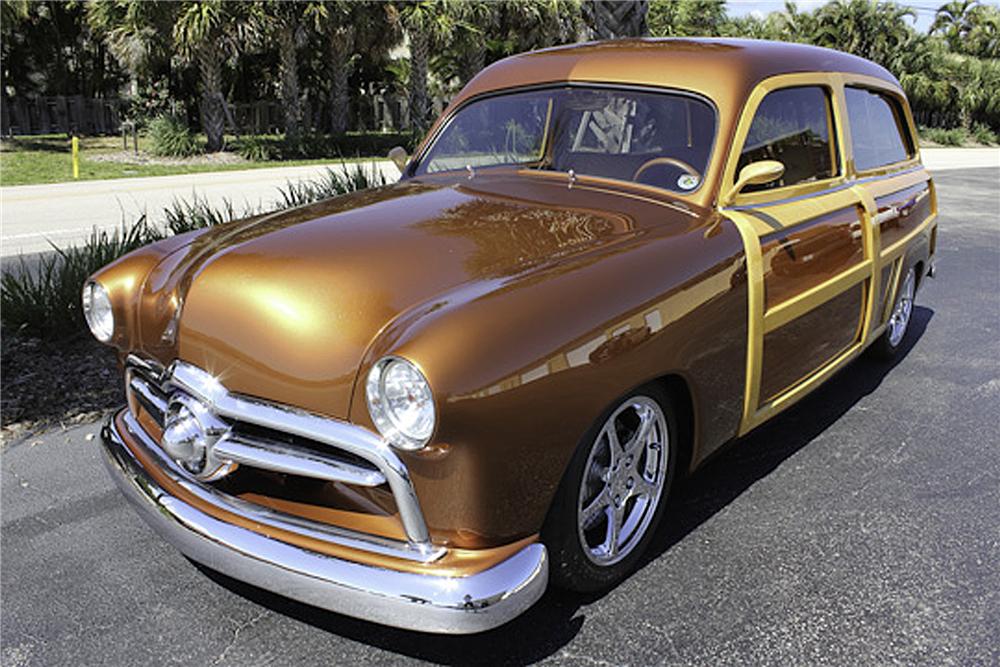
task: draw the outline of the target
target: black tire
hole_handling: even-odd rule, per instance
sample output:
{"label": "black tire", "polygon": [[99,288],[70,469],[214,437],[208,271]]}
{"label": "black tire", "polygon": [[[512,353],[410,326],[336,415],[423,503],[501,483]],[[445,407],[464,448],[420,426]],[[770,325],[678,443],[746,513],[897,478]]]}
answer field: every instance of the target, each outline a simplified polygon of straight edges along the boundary
{"label": "black tire", "polygon": [[[870,347],[871,354],[875,357],[884,361],[888,361],[894,358],[903,344],[909,332],[917,282],[916,267],[910,266],[900,280],[885,331]],[[893,323],[894,319],[901,316],[900,309],[905,310],[905,320],[902,325],[902,332],[895,329]],[[903,299],[909,299],[909,306],[902,305]],[[913,289],[907,290],[907,283]]]}
{"label": "black tire", "polygon": [[[680,431],[678,427],[676,402],[660,385],[650,384],[631,392],[617,401],[598,418],[581,440],[560,484],[542,530],[542,541],[547,547],[550,559],[550,581],[559,588],[580,592],[595,592],[608,589],[622,580],[634,569],[653,536],[664,514],[678,461]],[[658,405],[665,424],[667,436],[662,486],[653,508],[647,501],[645,512],[652,510],[648,523],[644,516],[638,523],[645,526],[640,535],[633,535],[626,554],[615,563],[599,564],[585,550],[581,515],[581,496],[584,492],[584,476],[589,461],[592,466],[599,464],[591,460],[591,452],[601,447],[611,447],[602,433],[609,419],[633,400],[651,399]],[[636,490],[620,504],[615,504],[627,515],[629,505],[634,512],[642,497]],[[628,462],[635,458],[635,469],[640,467],[639,456],[647,458],[643,468],[648,468],[649,448],[655,450],[654,444],[641,447],[643,453],[628,457]],[[597,477],[597,484],[606,486],[602,492],[612,488],[612,483]],[[623,413],[615,418],[617,423],[628,421],[629,417]],[[611,514],[605,518],[605,527],[610,531]],[[587,484],[593,479],[593,467]],[[648,439],[655,440],[659,437],[654,434]],[[606,508],[613,512],[612,504]]]}

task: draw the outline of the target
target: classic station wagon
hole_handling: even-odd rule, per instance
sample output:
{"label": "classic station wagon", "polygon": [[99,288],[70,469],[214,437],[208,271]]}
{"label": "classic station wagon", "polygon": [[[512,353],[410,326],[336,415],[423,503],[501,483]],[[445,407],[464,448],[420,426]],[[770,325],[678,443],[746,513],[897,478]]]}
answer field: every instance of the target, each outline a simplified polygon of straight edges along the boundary
{"label": "classic station wagon", "polygon": [[494,627],[525,611],[552,583],[585,592],[610,587],[633,569],[662,516],[671,485],[717,450],[798,401],[869,346],[891,356],[904,340],[916,290],[934,267],[936,203],[933,184],[920,162],[912,119],[900,85],[886,70],[861,58],[803,45],[731,40],[633,40],[558,48],[509,58],[484,69],[453,101],[411,159],[394,152],[403,172],[398,183],[259,218],[174,237],[134,252],[97,273],[84,287],[84,311],[95,336],[118,349],[126,379],[128,404],[102,430],[109,469],[120,488],[157,532],[191,558],[225,574],[319,607],[391,625],[432,632],[469,633]]}

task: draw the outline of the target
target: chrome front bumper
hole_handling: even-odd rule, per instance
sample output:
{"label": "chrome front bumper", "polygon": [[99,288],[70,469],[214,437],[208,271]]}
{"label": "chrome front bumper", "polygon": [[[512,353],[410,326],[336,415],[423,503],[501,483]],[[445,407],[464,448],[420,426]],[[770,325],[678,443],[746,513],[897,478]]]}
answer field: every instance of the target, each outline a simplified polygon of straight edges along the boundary
{"label": "chrome front bumper", "polygon": [[338,558],[301,548],[217,519],[168,493],[150,476],[125,443],[112,416],[101,431],[106,465],[120,490],[155,531],[191,559],[234,578],[320,608],[387,625],[426,632],[457,634],[475,633],[502,625],[527,610],[545,592],[548,576],[548,562],[545,547],[537,543],[529,545],[510,558],[482,572],[462,577],[438,576],[389,569]]}

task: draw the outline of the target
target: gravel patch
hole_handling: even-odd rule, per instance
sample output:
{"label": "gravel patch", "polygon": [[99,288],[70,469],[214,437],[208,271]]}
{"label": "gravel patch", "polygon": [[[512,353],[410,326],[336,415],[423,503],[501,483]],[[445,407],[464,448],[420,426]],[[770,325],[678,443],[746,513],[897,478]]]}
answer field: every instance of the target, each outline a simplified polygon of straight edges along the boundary
{"label": "gravel patch", "polygon": [[250,162],[237,154],[229,152],[223,152],[209,153],[186,158],[176,158],[156,156],[144,151],[136,153],[132,151],[122,151],[111,153],[104,153],[86,156],[89,161],[96,162],[142,165],[163,165],[167,166],[188,165],[213,165],[250,164]]}
{"label": "gravel patch", "polygon": [[124,390],[114,351],[85,336],[64,341],[46,342],[20,334],[4,332],[0,339],[0,374],[2,378],[2,392],[0,396],[0,442],[6,443],[53,424],[67,425],[97,420],[108,410],[124,402]]}

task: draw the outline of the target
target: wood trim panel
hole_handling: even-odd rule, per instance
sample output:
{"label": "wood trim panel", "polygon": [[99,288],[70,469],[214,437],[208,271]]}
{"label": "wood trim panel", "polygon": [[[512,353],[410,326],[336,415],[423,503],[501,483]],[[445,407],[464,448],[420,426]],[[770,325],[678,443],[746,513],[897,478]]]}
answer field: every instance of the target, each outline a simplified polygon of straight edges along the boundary
{"label": "wood trim panel", "polygon": [[879,226],[882,249],[889,249],[897,242],[905,238],[931,215],[931,193],[926,181],[876,198],[877,213],[875,219]]}
{"label": "wood trim panel", "polygon": [[865,250],[863,241],[861,215],[857,206],[852,206],[813,219],[792,229],[771,234],[761,240],[765,289],[765,307],[770,309],[843,273],[864,260]]}
{"label": "wood trim panel", "polygon": [[860,284],[850,288],[783,326],[779,331],[770,331],[764,335],[760,390],[761,404],[774,399],[803,380],[802,369],[810,369],[805,378],[842,353],[857,341],[865,302],[865,284]]}

